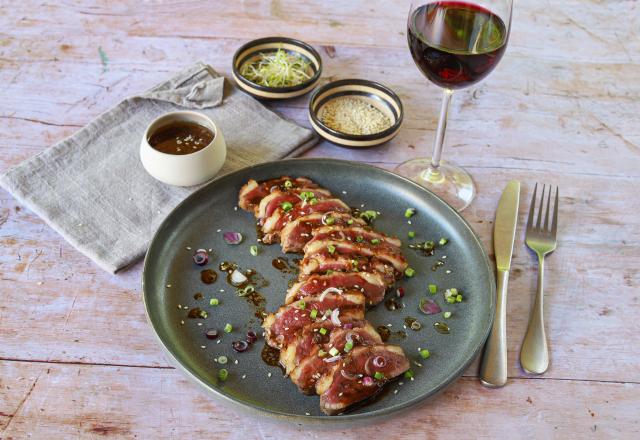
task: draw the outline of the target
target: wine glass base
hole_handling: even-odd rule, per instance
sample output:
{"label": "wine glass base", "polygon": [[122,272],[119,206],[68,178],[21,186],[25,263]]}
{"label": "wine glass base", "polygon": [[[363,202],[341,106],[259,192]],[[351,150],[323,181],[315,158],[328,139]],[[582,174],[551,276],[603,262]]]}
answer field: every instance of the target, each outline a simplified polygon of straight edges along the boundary
{"label": "wine glass base", "polygon": [[396,167],[394,172],[408,178],[420,185],[428,189],[443,199],[459,212],[469,206],[475,197],[476,191],[475,185],[471,177],[463,168],[453,165],[448,164],[443,161],[437,169],[431,168],[431,158],[417,158],[405,162]]}

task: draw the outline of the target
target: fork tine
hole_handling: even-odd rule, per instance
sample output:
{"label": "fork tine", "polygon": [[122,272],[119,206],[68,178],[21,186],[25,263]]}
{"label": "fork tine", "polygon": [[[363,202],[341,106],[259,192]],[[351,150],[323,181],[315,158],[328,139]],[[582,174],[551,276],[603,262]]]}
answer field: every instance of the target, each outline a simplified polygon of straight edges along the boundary
{"label": "fork tine", "polygon": [[543,184],[543,188],[541,194],[541,198],[538,213],[536,225],[536,228],[539,232],[541,229],[541,225],[542,213],[544,205],[544,198],[546,186],[547,185]]}
{"label": "fork tine", "polygon": [[531,203],[530,205],[530,209],[526,229],[528,230],[532,229],[533,225],[533,220],[535,208],[536,195],[537,191],[537,182],[535,185]]}
{"label": "fork tine", "polygon": [[556,239],[557,225],[558,214],[559,206],[559,189],[557,186],[556,189],[554,207],[554,211],[551,230],[552,235],[554,240]]}
{"label": "fork tine", "polygon": [[543,230],[547,232],[549,232],[548,226],[549,224],[549,213],[551,194],[552,186],[550,185],[547,197],[547,203],[545,215],[544,226]]}

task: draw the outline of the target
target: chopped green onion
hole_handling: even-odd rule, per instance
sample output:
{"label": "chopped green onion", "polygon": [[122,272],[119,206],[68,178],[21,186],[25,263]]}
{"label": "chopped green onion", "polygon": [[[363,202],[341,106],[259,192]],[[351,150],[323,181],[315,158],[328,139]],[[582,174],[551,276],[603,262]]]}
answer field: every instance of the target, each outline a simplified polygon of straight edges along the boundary
{"label": "chopped green onion", "polygon": [[210,300],[210,304],[211,306],[215,306],[219,305],[219,300],[216,298],[211,298]]}
{"label": "chopped green onion", "polygon": [[318,352],[318,356],[321,357],[327,356],[326,355],[327,353],[323,350],[321,348]]}
{"label": "chopped green onion", "polygon": [[434,284],[429,284],[428,287],[429,293],[434,294],[438,293],[437,292],[437,286]]}
{"label": "chopped green onion", "polygon": [[450,311],[447,311],[443,313],[443,317],[446,319],[450,318],[452,314]]}
{"label": "chopped green onion", "polygon": [[455,299],[456,302],[462,302],[463,297],[461,296],[463,295],[458,294]]}
{"label": "chopped green onion", "polygon": [[293,208],[293,204],[287,201],[282,203],[281,202],[281,207],[283,211],[288,212]]}
{"label": "chopped green onion", "polygon": [[430,357],[430,353],[428,349],[421,349],[419,353],[420,353],[420,356],[424,359],[426,359]]}
{"label": "chopped green onion", "polygon": [[334,271],[330,269],[328,269],[325,273],[325,275],[329,275],[333,273]]}
{"label": "chopped green onion", "polygon": [[354,345],[352,341],[347,341],[344,347],[344,351],[347,353],[352,350]]}
{"label": "chopped green onion", "polygon": [[228,370],[223,368],[224,369],[219,370],[218,375],[219,379],[223,381],[225,381],[228,377]]}
{"label": "chopped green onion", "polygon": [[370,222],[371,220],[375,220],[377,217],[377,212],[372,210],[368,210],[360,213],[360,217],[364,219],[365,221]]}
{"label": "chopped green onion", "polygon": [[409,267],[405,270],[405,275],[410,278],[411,276],[412,278],[415,274],[415,270],[413,268]]}
{"label": "chopped green onion", "polygon": [[207,312],[204,310],[200,310],[199,314],[197,315],[201,318],[206,319],[208,316],[208,312]]}
{"label": "chopped green onion", "polygon": [[447,244],[448,243],[448,239],[446,238],[440,238],[439,243],[440,246],[443,246]]}
{"label": "chopped green onion", "polygon": [[224,328],[224,332],[229,333],[233,330],[233,328],[231,324],[227,323]]}
{"label": "chopped green onion", "polygon": [[329,354],[332,356],[337,356],[339,354],[339,350],[334,347],[333,347],[329,350]]}
{"label": "chopped green onion", "polygon": [[414,231],[409,231],[408,233],[408,237],[411,238],[415,238],[416,234]]}
{"label": "chopped green onion", "polygon": [[324,223],[327,225],[333,225],[335,222],[335,218],[330,216],[327,216],[325,219]]}
{"label": "chopped green onion", "polygon": [[307,201],[313,198],[314,198],[314,193],[309,191],[304,191],[300,193],[299,196],[302,200]]}
{"label": "chopped green onion", "polygon": [[349,219],[347,222],[348,225],[352,225],[354,222],[354,220],[353,219]]}
{"label": "chopped green onion", "polygon": [[327,333],[327,329],[323,327],[319,329],[319,333],[322,335],[326,335]]}
{"label": "chopped green onion", "polygon": [[408,370],[404,373],[404,377],[408,379],[410,379],[414,377],[414,372],[412,370]]}
{"label": "chopped green onion", "polygon": [[253,256],[257,256],[258,254],[258,247],[257,245],[254,245],[250,246],[250,254]]}
{"label": "chopped green onion", "polygon": [[380,243],[380,240],[376,238],[371,240],[371,244],[376,245]]}
{"label": "chopped green onion", "polygon": [[327,246],[327,249],[330,254],[334,254],[336,250],[336,247],[333,245],[331,244]]}
{"label": "chopped green onion", "polygon": [[305,310],[304,309],[306,308],[306,304],[304,300],[302,300],[297,304],[299,305],[299,309]]}
{"label": "chopped green onion", "polygon": [[451,296],[449,297],[447,297],[446,300],[448,303],[455,303],[456,301],[455,297]]}
{"label": "chopped green onion", "polygon": [[413,216],[415,214],[416,210],[413,208],[407,208],[404,214],[405,218],[409,218]]}
{"label": "chopped green onion", "polygon": [[374,377],[377,380],[383,380],[385,377],[383,373],[381,372],[375,372]]}
{"label": "chopped green onion", "polygon": [[284,182],[284,187],[287,189],[289,189],[293,187],[293,183],[289,180],[288,180]]}
{"label": "chopped green onion", "polygon": [[361,236],[357,236],[356,238],[356,242],[360,243],[361,242],[363,241],[363,237]]}
{"label": "chopped green onion", "polygon": [[310,318],[313,319],[315,319],[317,317],[318,311],[317,309],[313,309],[310,314]]}
{"label": "chopped green onion", "polygon": [[274,53],[260,53],[258,59],[252,62],[244,63],[240,69],[240,73],[243,77],[252,82],[259,85],[269,87],[289,87],[298,85],[303,83],[310,79],[313,74],[310,66],[310,62],[299,54],[291,53],[281,48]]}
{"label": "chopped green onion", "polygon": [[228,358],[226,356],[222,355],[218,357],[217,360],[218,363],[223,365],[227,363],[228,362]]}
{"label": "chopped green onion", "polygon": [[314,198],[310,199],[309,203],[310,205],[314,205],[317,204],[317,200],[314,196]]}

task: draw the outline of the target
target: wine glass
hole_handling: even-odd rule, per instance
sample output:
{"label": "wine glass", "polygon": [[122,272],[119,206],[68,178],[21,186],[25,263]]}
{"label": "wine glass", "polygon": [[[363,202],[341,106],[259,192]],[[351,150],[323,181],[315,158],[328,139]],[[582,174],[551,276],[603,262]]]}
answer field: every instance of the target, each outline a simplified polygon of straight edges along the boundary
{"label": "wine glass", "polygon": [[443,97],[432,157],[412,159],[399,165],[395,171],[436,193],[458,210],[466,208],[475,196],[475,186],[471,177],[463,168],[441,161],[441,157],[450,103],[454,91],[474,84],[489,74],[503,56],[508,41],[512,12],[512,0],[489,0],[476,3],[457,1],[439,1],[423,4],[411,4],[408,19],[408,43],[413,58],[417,66],[430,81],[443,88]]}

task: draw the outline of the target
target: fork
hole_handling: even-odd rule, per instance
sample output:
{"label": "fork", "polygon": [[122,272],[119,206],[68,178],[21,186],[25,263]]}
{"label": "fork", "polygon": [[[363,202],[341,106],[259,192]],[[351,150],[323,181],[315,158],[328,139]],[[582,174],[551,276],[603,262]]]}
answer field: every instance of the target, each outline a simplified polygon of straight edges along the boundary
{"label": "fork", "polygon": [[[534,213],[536,206],[536,197],[538,184],[536,183],[533,194],[526,230],[525,242],[528,247],[537,254],[539,263],[537,292],[533,309],[531,313],[527,330],[520,353],[520,362],[523,369],[529,373],[542,374],[548,369],[549,361],[549,356],[545,331],[543,305],[544,257],[556,249],[557,242],[556,237],[557,227],[559,191],[556,187],[552,221],[549,226],[551,193],[552,189],[550,185],[546,199],[546,211],[544,207],[546,185],[543,186],[536,223],[534,224]],[[544,224],[541,223],[543,211],[545,211],[544,218]]]}

